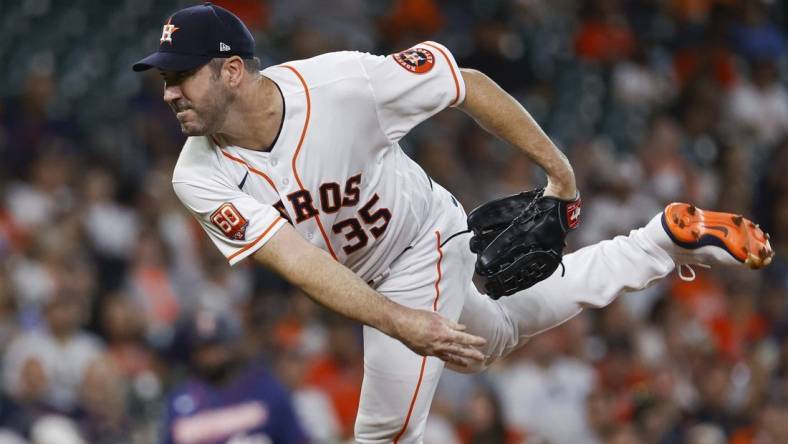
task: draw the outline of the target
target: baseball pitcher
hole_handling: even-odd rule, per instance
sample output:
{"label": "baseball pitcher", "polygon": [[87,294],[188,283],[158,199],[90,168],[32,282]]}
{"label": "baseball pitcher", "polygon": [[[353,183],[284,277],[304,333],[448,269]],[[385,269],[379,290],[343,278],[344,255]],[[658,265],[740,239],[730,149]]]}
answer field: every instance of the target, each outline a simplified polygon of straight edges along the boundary
{"label": "baseball pitcher", "polygon": [[[166,19],[157,51],[134,65],[135,71],[157,68],[164,81],[164,100],[172,108],[187,138],[172,176],[176,194],[232,265],[249,258],[271,269],[332,310],[364,323],[365,374],[355,432],[360,443],[420,443],[437,381],[446,362],[459,371],[479,371],[536,334],[568,320],[586,307],[603,307],[623,292],[642,289],[684,264],[739,264],[757,268],[768,265],[773,254],[766,235],[750,221],[730,214],[704,211],[687,204],[671,204],[645,227],[563,256],[564,237],[580,223],[581,203],[570,164],[521,105],[481,72],[459,68],[450,50],[436,42],[424,42],[385,57],[356,52],[337,52],[260,69],[252,36],[240,20],[226,10],[208,3],[182,9]],[[403,152],[398,143],[416,125],[447,107],[458,107],[489,132],[521,150],[547,173],[546,187],[488,203],[467,215],[460,203]],[[474,271],[485,279],[483,295],[472,282]]]}

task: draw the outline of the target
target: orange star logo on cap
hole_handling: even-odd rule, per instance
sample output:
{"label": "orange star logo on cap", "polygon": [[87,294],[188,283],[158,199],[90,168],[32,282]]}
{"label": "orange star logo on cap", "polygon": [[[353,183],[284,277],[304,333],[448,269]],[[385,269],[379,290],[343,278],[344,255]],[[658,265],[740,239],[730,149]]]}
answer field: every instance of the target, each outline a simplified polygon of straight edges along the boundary
{"label": "orange star logo on cap", "polygon": [[167,22],[163,27],[162,35],[160,39],[160,44],[166,42],[172,43],[172,34],[180,28],[176,27],[175,25],[171,24],[172,17],[170,17]]}

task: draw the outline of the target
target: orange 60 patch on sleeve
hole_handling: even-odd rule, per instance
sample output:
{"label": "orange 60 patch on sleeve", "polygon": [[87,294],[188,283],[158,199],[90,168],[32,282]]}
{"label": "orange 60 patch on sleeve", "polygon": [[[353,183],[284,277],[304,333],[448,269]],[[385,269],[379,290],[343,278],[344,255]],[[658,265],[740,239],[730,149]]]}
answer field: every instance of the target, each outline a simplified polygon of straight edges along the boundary
{"label": "orange 60 patch on sleeve", "polygon": [[221,230],[228,238],[235,240],[245,240],[245,234],[248,224],[248,220],[244,218],[232,203],[224,203],[215,211],[211,214],[210,219],[211,223]]}
{"label": "orange 60 patch on sleeve", "polygon": [[433,54],[429,50],[422,48],[412,48],[392,55],[394,60],[401,66],[408,71],[417,74],[423,74],[428,72],[433,68],[435,61]]}

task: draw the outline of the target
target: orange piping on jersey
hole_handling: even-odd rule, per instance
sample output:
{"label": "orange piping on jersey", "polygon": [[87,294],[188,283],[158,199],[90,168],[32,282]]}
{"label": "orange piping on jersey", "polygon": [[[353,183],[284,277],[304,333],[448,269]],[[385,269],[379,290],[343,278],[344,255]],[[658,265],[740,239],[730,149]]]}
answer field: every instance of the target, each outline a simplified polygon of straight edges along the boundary
{"label": "orange piping on jersey", "polygon": [[274,189],[278,194],[278,191],[273,181],[266,174],[259,170],[258,170],[250,165],[245,161],[228,153],[221,149],[219,150],[224,156],[229,158],[244,165],[248,170],[264,178]]}
{"label": "orange piping on jersey", "polygon": [[308,88],[304,79],[300,73],[294,68],[288,65],[280,65],[284,68],[291,70],[298,78],[304,89],[306,100],[306,116],[303,129],[295,152],[292,159],[292,170],[296,180],[301,190],[305,189],[296,168],[296,161],[302,147],[308,127],[311,115],[311,99]]}
{"label": "orange piping on jersey", "polygon": [[422,358],[422,359],[418,382],[413,395],[406,418],[403,427],[394,439],[392,444],[398,444],[399,440],[406,430],[408,426],[409,422],[420,388],[423,378],[426,362],[426,356]]}
{"label": "orange piping on jersey", "polygon": [[433,311],[437,311],[437,306],[440,295],[440,290],[439,285],[442,277],[441,264],[443,256],[441,245],[441,239],[440,232],[436,230],[437,249],[439,257],[437,264],[437,273],[438,277],[435,283],[435,290],[436,294],[433,305]]}
{"label": "orange piping on jersey", "polygon": [[229,261],[230,261],[237,256],[251,248],[264,238],[270,231],[278,222],[283,220],[282,218],[277,216],[277,217],[270,226],[266,228],[263,233],[259,236],[253,241],[234,253],[227,257]]}
{"label": "orange piping on jersey", "polygon": [[[427,358],[425,355],[422,359],[418,382],[415,389],[403,427],[394,439],[392,444],[397,444],[399,440],[407,429],[420,388],[423,378]],[[441,241],[440,232],[436,231],[438,257],[437,266],[437,278],[435,282],[435,291],[436,295],[433,304],[433,311],[437,311],[437,305],[440,295],[440,282],[442,277],[441,264],[443,256],[441,246]]]}
{"label": "orange piping on jersey", "polygon": [[446,61],[448,65],[454,81],[456,94],[455,98],[449,106],[455,105],[458,101],[460,97],[460,88],[457,74],[456,74],[453,66],[449,57],[442,48],[432,43],[428,42],[423,42],[423,44],[431,47],[437,50],[442,54]]}
{"label": "orange piping on jersey", "polygon": [[[282,67],[291,70],[299,79],[304,89],[306,100],[306,116],[303,129],[295,152],[292,159],[292,171],[301,191],[305,191],[305,189],[296,168],[296,161],[302,147],[308,127],[311,115],[311,100],[308,87],[302,75],[294,68],[288,65],[279,65]],[[319,229],[331,256],[336,260],[338,259],[332,247],[328,237],[318,214],[315,218]]]}

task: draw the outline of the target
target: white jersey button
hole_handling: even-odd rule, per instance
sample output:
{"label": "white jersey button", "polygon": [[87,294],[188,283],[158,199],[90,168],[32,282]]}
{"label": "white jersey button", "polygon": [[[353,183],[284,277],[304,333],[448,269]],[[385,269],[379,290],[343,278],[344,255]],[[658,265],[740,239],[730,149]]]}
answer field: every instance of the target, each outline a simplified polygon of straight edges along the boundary
{"label": "white jersey button", "polygon": [[272,158],[270,161],[271,166],[276,166],[278,162],[277,161],[275,158]]}
{"label": "white jersey button", "polygon": [[287,178],[283,178],[285,179],[281,179],[283,180],[281,181],[284,186],[285,184],[285,186],[289,184],[289,179]]}

